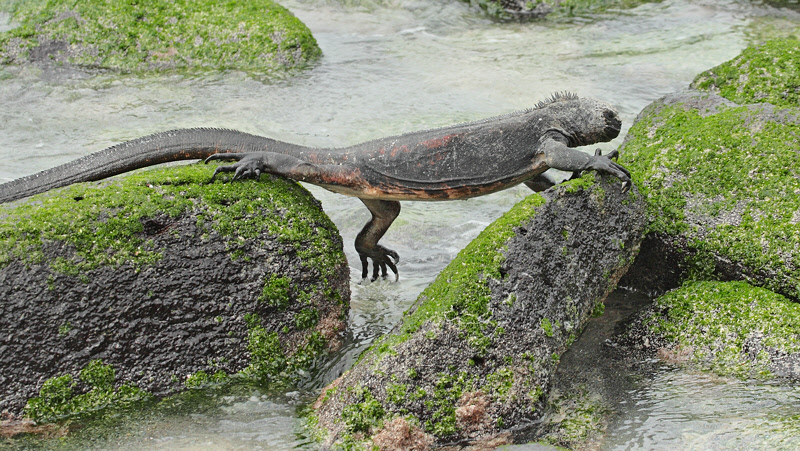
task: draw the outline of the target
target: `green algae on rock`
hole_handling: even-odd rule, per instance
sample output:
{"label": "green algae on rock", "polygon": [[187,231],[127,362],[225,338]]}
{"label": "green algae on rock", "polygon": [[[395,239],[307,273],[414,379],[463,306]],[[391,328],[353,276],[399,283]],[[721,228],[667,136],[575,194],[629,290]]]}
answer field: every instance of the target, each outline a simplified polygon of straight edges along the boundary
{"label": "green algae on rock", "polygon": [[740,105],[753,103],[766,102],[783,107],[800,106],[800,41],[795,39],[778,39],[747,48],[737,57],[698,75],[691,86],[699,90],[710,91]]}
{"label": "green algae on rock", "polygon": [[640,320],[643,330],[652,335],[648,340],[651,347],[662,345],[660,355],[674,361],[688,361],[719,374],[746,377],[774,375],[793,378],[800,378],[800,305],[766,289],[751,286],[745,282],[688,282],[678,289],[669,292],[657,299],[652,307],[645,311]]}
{"label": "green algae on rock", "polygon": [[195,164],[141,171],[101,182],[78,184],[0,207],[0,299],[0,329],[13,332],[0,336],[0,379],[0,407],[18,415],[28,399],[36,395],[42,380],[78,371],[96,357],[113,366],[121,383],[132,383],[158,397],[189,387],[220,383],[226,375],[240,374],[259,383],[291,385],[301,379],[325,350],[338,347],[349,298],[349,272],[338,231],[313,197],[297,183],[280,177],[264,177],[261,182],[207,183],[213,168]]}
{"label": "green algae on rock", "polygon": [[132,384],[124,384],[115,388],[116,377],[114,368],[110,365],[103,364],[101,360],[91,360],[79,373],[79,380],[88,388],[86,392],[81,394],[74,393],[77,384],[69,373],[46,380],[39,391],[39,396],[29,399],[25,407],[25,416],[40,424],[52,422],[64,418],[95,413],[109,406],[114,406],[118,408],[137,404],[150,399],[151,395]]}
{"label": "green algae on rock", "polygon": [[478,443],[498,445],[514,441],[511,432],[542,416],[551,375],[560,357],[594,311],[619,280],[637,252],[644,225],[644,205],[636,192],[622,193],[616,179],[586,174],[583,179],[565,183],[543,193],[530,195],[485,230],[456,257],[423,293],[393,332],[377,340],[348,372],[324,390],[309,421],[326,446],[365,448],[372,446],[411,446],[415,444]]}
{"label": "green algae on rock", "polygon": [[140,72],[176,69],[205,70],[235,70],[265,72],[303,66],[321,55],[320,49],[308,28],[285,8],[269,0],[237,2],[151,0],[146,2],[122,2],[107,0],[72,2],[61,0],[51,0],[46,2],[15,2],[10,5],[20,26],[0,35],[0,61],[6,64],[20,64],[32,61],[47,61],[90,68]]}
{"label": "green algae on rock", "polygon": [[644,109],[630,131],[621,150],[621,160],[631,171],[648,204],[649,232],[663,241],[678,254],[684,277],[703,278],[742,279],[796,299],[800,296],[800,159],[800,108],[775,108],[769,104],[739,106],[712,94],[686,92],[665,97]]}

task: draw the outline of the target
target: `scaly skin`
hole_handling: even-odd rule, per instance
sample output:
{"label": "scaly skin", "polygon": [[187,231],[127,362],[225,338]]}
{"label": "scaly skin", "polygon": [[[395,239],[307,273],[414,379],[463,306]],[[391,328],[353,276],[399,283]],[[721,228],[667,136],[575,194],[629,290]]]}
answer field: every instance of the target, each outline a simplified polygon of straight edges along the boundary
{"label": "scaly skin", "polygon": [[544,172],[550,168],[578,173],[591,168],[623,179],[623,189],[630,185],[630,173],[612,160],[616,152],[607,156],[586,154],[573,148],[611,140],[619,134],[621,123],[615,110],[602,102],[564,94],[556,95],[532,109],[474,122],[379,139],[340,149],[309,148],[231,130],[189,129],[159,133],[117,145],[58,167],[0,185],[0,202],[7,202],[69,184],[101,179],[150,165],[185,159],[236,160],[236,164],[218,167],[211,179],[224,172],[234,172],[234,179],[259,177],[264,172],[314,184],[335,192],[361,198],[373,216],[357,236],[355,246],[362,263],[362,278],[368,277],[368,260],[373,259],[372,280],[387,275],[387,266],[397,276],[397,253],[377,243],[400,212],[400,200],[441,200],[462,199],[489,194],[524,182],[537,192],[555,184]]}

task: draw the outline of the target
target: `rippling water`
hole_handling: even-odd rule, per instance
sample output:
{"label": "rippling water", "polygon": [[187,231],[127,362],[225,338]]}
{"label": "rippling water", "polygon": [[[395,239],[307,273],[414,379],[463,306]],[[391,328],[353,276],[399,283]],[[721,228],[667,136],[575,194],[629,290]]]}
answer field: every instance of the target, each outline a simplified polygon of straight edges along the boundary
{"label": "rippling water", "polygon": [[602,448],[612,450],[728,450],[732,449],[757,450],[800,449],[800,387],[760,381],[743,381],[719,378],[712,375],[687,372],[669,368],[664,370],[631,391],[631,405],[626,407],[626,415],[609,430]]}
{"label": "rippling water", "polygon": [[[283,3],[310,27],[324,52],[323,58],[312,68],[295,77],[279,79],[254,78],[241,73],[211,74],[189,79],[174,75],[141,77],[107,75],[89,76],[64,69],[0,68],[0,182],[51,167],[124,140],[167,129],[200,126],[228,127],[307,145],[338,147],[381,136],[480,118],[529,107],[554,92],[568,90],[607,101],[620,109],[626,131],[640,109],[660,96],[686,87],[697,73],[736,56],[749,42],[767,33],[790,33],[800,20],[794,12],[754,6],[750,2],[669,0],[591,17],[524,23],[495,23],[460,1],[427,0],[290,0]],[[319,388],[343,371],[374,337],[391,329],[419,293],[456,254],[487,225],[528,193],[519,188],[467,201],[438,203],[408,202],[382,242],[400,252],[400,283],[352,284],[351,324],[353,339],[304,388],[291,394],[218,396],[211,411],[186,412],[133,421],[117,434],[91,442],[91,446],[163,449],[275,449],[310,446],[300,432],[296,407],[312,400]],[[643,449],[679,447],[713,448],[712,439],[744,448],[771,444],[770,413],[797,407],[798,391],[778,386],[757,386],[677,372],[666,372],[642,383],[636,394],[636,406],[609,432],[608,449]],[[342,232],[355,283],[360,268],[351,242],[369,214],[359,201],[310,187]],[[612,149],[622,142],[620,138],[602,148]],[[0,30],[7,26],[8,17],[0,16]],[[773,405],[759,404],[764,397],[775,400]]]}

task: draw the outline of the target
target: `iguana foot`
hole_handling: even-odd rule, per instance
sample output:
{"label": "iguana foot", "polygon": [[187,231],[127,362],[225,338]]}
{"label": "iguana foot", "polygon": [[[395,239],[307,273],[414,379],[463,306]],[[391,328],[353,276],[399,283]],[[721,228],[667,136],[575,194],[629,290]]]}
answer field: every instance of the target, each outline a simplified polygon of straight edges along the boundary
{"label": "iguana foot", "polygon": [[258,179],[262,173],[267,172],[267,165],[260,152],[255,152],[251,153],[220,153],[212,155],[205,159],[205,163],[216,160],[236,160],[236,163],[226,166],[221,166],[217,167],[209,182],[211,184],[219,173],[230,172],[235,172],[232,180],[247,179],[247,178]]}
{"label": "iguana foot", "polygon": [[399,275],[396,265],[399,260],[399,256],[396,252],[381,245],[378,245],[368,253],[359,252],[360,259],[362,264],[362,282],[366,280],[369,273],[369,268],[368,259],[372,259],[373,263],[373,271],[370,280],[372,282],[376,281],[379,275],[384,279],[388,279],[388,274],[387,267],[392,270],[395,276],[395,281],[399,281]]}
{"label": "iguana foot", "polygon": [[[595,152],[594,159],[591,165],[591,169],[610,174],[618,178],[623,181],[622,187],[622,191],[625,192],[629,189],[632,184],[631,175],[629,171],[623,166],[616,162],[619,156],[619,151],[615,149],[605,156],[602,155],[602,151],[598,148]],[[570,179],[570,180],[580,178],[583,171],[579,170],[580,171],[574,171]]]}
{"label": "iguana foot", "polygon": [[388,277],[387,266],[395,275],[395,281],[400,280],[396,265],[399,260],[399,256],[396,252],[377,243],[400,212],[400,203],[396,201],[369,199],[362,199],[363,202],[371,212],[372,217],[356,237],[355,246],[362,264],[362,281],[366,280],[369,274],[368,260],[372,258],[373,268],[371,281],[377,280],[379,274],[384,278]]}

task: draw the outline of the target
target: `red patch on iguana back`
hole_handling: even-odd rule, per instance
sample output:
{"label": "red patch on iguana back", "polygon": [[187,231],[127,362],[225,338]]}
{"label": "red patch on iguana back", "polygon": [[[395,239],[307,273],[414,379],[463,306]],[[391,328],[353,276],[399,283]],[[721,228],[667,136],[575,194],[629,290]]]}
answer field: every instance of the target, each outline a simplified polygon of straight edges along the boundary
{"label": "red patch on iguana back", "polygon": [[460,136],[460,134],[451,134],[440,137],[434,138],[421,142],[422,145],[429,149],[432,149],[444,147],[450,143],[454,138]]}

